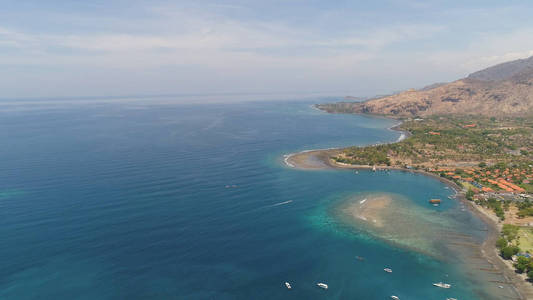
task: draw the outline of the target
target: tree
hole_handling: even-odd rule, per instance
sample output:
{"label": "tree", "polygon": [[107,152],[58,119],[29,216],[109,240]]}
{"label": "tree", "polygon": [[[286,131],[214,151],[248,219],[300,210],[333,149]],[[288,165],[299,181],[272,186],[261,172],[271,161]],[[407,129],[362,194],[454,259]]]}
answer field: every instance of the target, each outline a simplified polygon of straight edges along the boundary
{"label": "tree", "polygon": [[518,273],[523,273],[527,268],[529,264],[530,261],[531,260],[523,256],[518,256],[517,261],[514,265]]}
{"label": "tree", "polygon": [[533,271],[533,258],[530,257],[529,259],[529,263],[527,268],[529,272],[530,271]]}
{"label": "tree", "polygon": [[503,248],[502,247],[501,254],[504,259],[511,259],[513,255],[515,255],[519,252],[519,248],[516,246],[507,246]]}
{"label": "tree", "polygon": [[481,162],[477,165],[481,168],[483,168],[487,166],[488,165],[484,162]]}
{"label": "tree", "polygon": [[528,278],[531,280],[533,280],[533,270],[530,270],[527,274]]}
{"label": "tree", "polygon": [[473,190],[469,188],[465,195],[465,196],[467,200],[472,201],[473,199],[474,194],[475,194]]}
{"label": "tree", "polygon": [[513,241],[517,237],[519,229],[519,227],[515,225],[508,224],[504,224],[502,230],[502,235],[507,238],[508,241]]}
{"label": "tree", "polygon": [[496,242],[496,246],[498,249],[502,249],[508,245],[508,244],[507,240],[503,237],[500,237]]}
{"label": "tree", "polygon": [[[498,200],[494,198],[489,198],[486,203],[487,203],[487,207],[491,208],[494,212],[502,221],[505,219],[505,215],[504,211],[502,207],[501,201]],[[505,231],[505,226],[508,224],[504,225],[504,230],[503,234],[504,236],[507,235]]]}
{"label": "tree", "polygon": [[504,211],[509,211],[511,201],[509,200],[505,200],[507,201],[504,201],[503,207]]}
{"label": "tree", "polygon": [[519,218],[524,218],[524,217],[533,215],[533,208],[529,207],[531,208],[528,208],[520,209],[518,213],[517,214]]}

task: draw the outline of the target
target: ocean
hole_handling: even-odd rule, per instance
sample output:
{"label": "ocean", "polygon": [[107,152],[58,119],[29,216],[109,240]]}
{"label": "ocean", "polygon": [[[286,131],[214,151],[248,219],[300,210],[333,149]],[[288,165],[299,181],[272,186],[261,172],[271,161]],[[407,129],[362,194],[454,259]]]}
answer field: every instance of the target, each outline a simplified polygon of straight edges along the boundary
{"label": "ocean", "polygon": [[[298,170],[284,164],[284,155],[304,150],[397,141],[401,133],[388,129],[397,121],[363,116],[326,114],[312,108],[310,104],[333,100],[320,98],[296,101],[268,101],[190,104],[153,101],[63,101],[47,105],[37,101],[0,103],[0,299],[390,299],[391,294],[403,299],[490,299],[484,292],[492,284],[464,264],[468,251],[447,249],[449,232],[460,233],[471,243],[479,243],[485,238],[486,226],[454,200],[447,198],[455,193],[438,180],[414,173],[335,170]],[[407,236],[390,230],[374,231],[349,220],[339,212],[344,205],[375,193],[391,194],[400,212],[387,215],[388,221],[415,234]],[[439,208],[428,207],[428,198],[446,199]],[[440,281],[452,284],[451,289],[441,289],[431,285]],[[329,290],[318,289],[316,282],[328,283]],[[285,289],[286,280],[292,284],[292,290]],[[383,272],[384,267],[392,268],[392,273]]]}

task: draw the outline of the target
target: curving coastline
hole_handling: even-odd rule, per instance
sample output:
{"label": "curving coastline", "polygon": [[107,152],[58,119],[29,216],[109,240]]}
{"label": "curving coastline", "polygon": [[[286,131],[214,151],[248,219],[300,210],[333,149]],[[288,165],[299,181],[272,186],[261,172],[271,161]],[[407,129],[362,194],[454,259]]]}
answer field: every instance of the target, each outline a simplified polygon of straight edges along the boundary
{"label": "curving coastline", "polygon": [[[406,169],[402,167],[380,166],[379,170],[393,170],[418,173],[437,179],[455,190],[457,194],[456,199],[464,204],[469,210],[486,224],[487,228],[487,237],[481,245],[479,249],[482,257],[496,270],[506,279],[506,283],[512,286],[519,298],[516,299],[533,299],[533,286],[529,283],[525,281],[517,274],[512,266],[500,257],[495,246],[495,242],[499,237],[501,226],[496,218],[466,199],[464,190],[454,182],[431,173],[421,170]],[[342,169],[365,170],[373,169],[373,166],[367,165],[353,165],[336,162],[330,158],[341,152],[343,148],[332,148],[328,149],[306,150],[301,152],[289,154],[284,156],[284,161],[286,165],[292,168],[306,170],[335,169]],[[401,134],[398,140],[390,143],[397,143],[411,135],[411,133],[398,129],[401,123],[399,123],[394,126],[387,129],[392,130],[399,131]]]}

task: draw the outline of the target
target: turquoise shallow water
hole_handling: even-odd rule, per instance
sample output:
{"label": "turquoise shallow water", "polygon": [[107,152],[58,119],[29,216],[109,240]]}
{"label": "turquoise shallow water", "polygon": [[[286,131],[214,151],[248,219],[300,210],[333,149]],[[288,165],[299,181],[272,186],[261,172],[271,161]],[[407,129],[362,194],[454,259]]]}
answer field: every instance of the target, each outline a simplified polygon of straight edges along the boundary
{"label": "turquoise shallow water", "polygon": [[[386,299],[394,294],[403,299],[488,299],[478,293],[487,284],[472,280],[478,276],[462,266],[460,258],[442,259],[388,242],[339,218],[335,210],[349,199],[362,193],[387,192],[403,196],[402,207],[426,207],[428,197],[445,198],[452,193],[439,181],[416,174],[400,172],[382,173],[341,171],[337,170],[305,171],[291,169],[283,164],[283,154],[309,149],[394,141],[400,134],[389,130],[394,121],[358,116],[325,114],[310,108],[311,102],[265,102],[204,105],[160,104],[148,100],[139,102],[62,103],[58,105],[37,107],[23,103],[0,106],[0,221],[0,299],[378,299]],[[453,230],[463,232],[474,242],[483,240],[485,226],[469,213],[459,210],[459,204],[451,200],[430,212],[453,225]],[[453,284],[452,290],[433,288],[430,283],[443,280]],[[329,283],[328,291],[316,288],[317,281]],[[285,281],[291,282],[293,288],[290,292],[282,286]],[[394,269],[392,275],[382,271],[385,265]],[[365,256],[365,262],[357,261],[354,256]],[[449,257],[459,256],[451,250]]]}

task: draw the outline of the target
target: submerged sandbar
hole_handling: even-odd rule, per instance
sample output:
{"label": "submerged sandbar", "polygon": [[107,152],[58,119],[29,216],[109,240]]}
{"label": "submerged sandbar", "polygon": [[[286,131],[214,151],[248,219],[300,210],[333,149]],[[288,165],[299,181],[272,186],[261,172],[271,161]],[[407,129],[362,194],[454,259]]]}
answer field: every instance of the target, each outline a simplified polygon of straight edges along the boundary
{"label": "submerged sandbar", "polygon": [[[489,298],[515,298],[519,296],[514,289],[499,289],[499,285],[517,284],[517,282],[509,278],[496,268],[483,254],[482,246],[483,242],[475,236],[476,229],[464,231],[466,225],[459,214],[470,214],[459,206],[444,211],[436,210],[430,204],[426,207],[400,194],[381,192],[367,192],[349,196],[337,203],[331,211],[334,218],[347,225],[357,232],[362,233],[398,247],[417,252],[437,260],[444,261],[460,266],[476,285],[484,288],[478,293]],[[447,201],[456,201],[451,199]]]}

